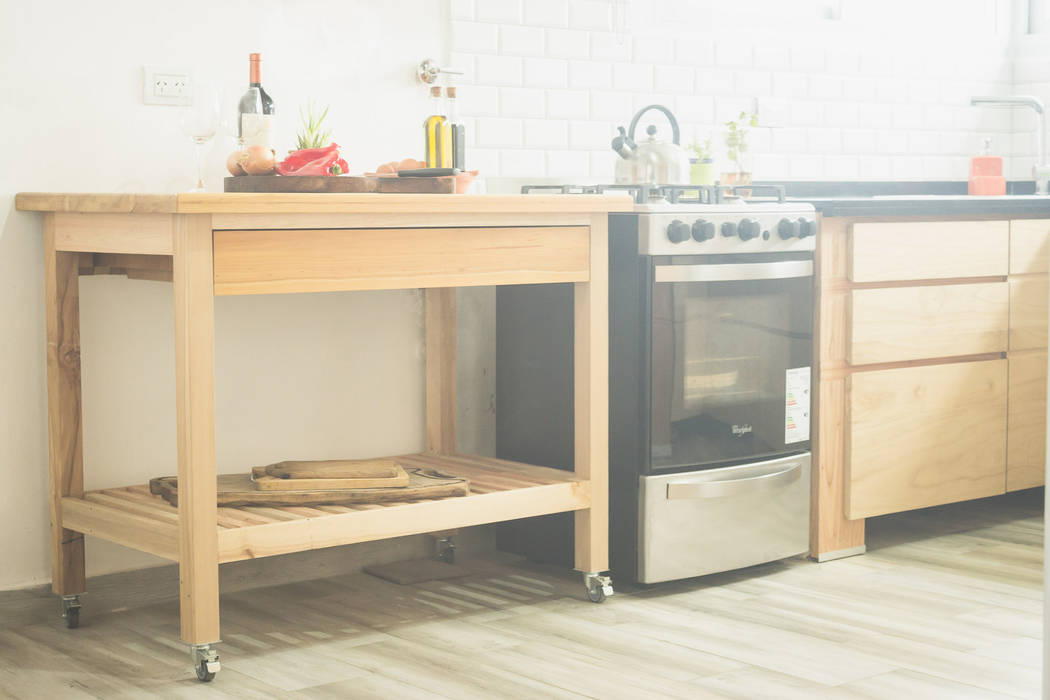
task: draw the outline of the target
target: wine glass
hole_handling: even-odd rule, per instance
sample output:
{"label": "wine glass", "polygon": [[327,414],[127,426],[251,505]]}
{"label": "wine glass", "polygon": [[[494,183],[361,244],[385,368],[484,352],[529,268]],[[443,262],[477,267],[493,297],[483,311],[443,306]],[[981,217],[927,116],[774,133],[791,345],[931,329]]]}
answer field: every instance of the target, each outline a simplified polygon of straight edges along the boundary
{"label": "wine glass", "polygon": [[197,173],[197,185],[189,192],[204,192],[203,167],[203,148],[215,135],[220,123],[220,94],[215,86],[196,82],[191,90],[192,102],[183,112],[180,122],[183,133],[191,139],[195,145]]}

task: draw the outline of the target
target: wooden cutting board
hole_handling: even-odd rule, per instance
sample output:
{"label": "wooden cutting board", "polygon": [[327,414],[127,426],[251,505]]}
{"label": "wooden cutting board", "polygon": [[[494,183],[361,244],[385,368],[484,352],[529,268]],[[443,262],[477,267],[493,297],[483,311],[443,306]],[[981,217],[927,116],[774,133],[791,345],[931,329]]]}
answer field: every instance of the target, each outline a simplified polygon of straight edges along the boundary
{"label": "wooden cutting board", "polygon": [[[217,505],[222,506],[289,506],[330,505],[389,502],[464,496],[469,495],[469,481],[464,478],[447,475],[432,469],[412,468],[407,470],[409,478],[409,486],[397,488],[339,489],[331,490],[269,491],[256,489],[247,473],[223,475],[218,475],[218,494]],[[178,506],[178,493],[177,476],[153,478],[149,484],[151,493],[159,495],[174,506]]]}
{"label": "wooden cutting board", "polygon": [[362,460],[287,461],[251,469],[251,479],[256,490],[276,490],[285,491],[308,490],[327,490],[353,488],[387,488],[408,487],[410,477],[399,464],[389,459]]}
{"label": "wooden cutting board", "polygon": [[320,176],[244,175],[226,177],[224,183],[224,192],[249,193],[267,192],[272,193],[418,193],[450,194],[455,192],[455,177],[406,177]]}

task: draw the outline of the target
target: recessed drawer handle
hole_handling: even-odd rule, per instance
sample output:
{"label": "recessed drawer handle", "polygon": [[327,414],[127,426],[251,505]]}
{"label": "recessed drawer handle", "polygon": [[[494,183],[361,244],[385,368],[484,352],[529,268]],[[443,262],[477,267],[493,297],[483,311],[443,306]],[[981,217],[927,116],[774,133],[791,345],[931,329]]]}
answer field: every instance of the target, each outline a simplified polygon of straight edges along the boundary
{"label": "recessed drawer handle", "polygon": [[800,477],[802,464],[794,463],[777,471],[756,476],[714,481],[691,481],[671,482],[667,484],[667,500],[727,497],[775,489],[792,483]]}

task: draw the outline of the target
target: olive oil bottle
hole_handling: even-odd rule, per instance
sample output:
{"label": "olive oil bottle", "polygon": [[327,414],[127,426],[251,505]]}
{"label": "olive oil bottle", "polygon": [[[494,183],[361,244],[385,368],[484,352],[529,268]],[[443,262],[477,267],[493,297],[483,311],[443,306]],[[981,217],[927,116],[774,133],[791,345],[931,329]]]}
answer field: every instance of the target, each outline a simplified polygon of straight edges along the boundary
{"label": "olive oil bottle", "polygon": [[434,86],[430,88],[431,104],[431,115],[424,121],[425,139],[425,158],[426,166],[432,168],[441,168],[452,167],[452,137],[451,126],[446,118],[441,87]]}
{"label": "olive oil bottle", "polygon": [[466,139],[465,126],[460,117],[457,104],[457,92],[456,87],[446,87],[446,94],[447,120],[450,126],[452,154],[451,166],[462,171],[466,169],[465,157],[466,145]]}

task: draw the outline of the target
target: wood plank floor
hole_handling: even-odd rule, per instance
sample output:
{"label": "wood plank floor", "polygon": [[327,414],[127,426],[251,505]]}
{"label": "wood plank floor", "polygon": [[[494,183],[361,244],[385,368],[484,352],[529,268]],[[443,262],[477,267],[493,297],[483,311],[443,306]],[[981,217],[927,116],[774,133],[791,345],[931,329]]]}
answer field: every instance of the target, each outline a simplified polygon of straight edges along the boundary
{"label": "wood plank floor", "polygon": [[93,608],[92,596],[85,597],[81,629],[66,631],[57,617],[13,615],[3,624],[5,608],[33,609],[42,593],[0,594],[0,696],[19,698],[495,698],[1038,698],[1040,681],[1042,586],[1042,491],[1033,491],[869,520],[869,554],[819,565],[800,558],[731,573],[646,588],[617,585],[617,594],[601,606],[587,602],[577,577],[500,554],[460,561],[474,573],[463,578],[400,587],[363,573],[225,594],[222,599],[223,644],[219,648],[224,670],[206,687],[192,678],[186,648],[177,641],[177,604],[172,595],[154,596],[151,606]]}

